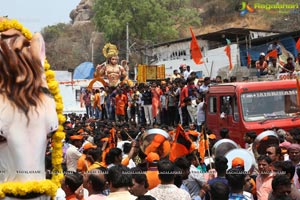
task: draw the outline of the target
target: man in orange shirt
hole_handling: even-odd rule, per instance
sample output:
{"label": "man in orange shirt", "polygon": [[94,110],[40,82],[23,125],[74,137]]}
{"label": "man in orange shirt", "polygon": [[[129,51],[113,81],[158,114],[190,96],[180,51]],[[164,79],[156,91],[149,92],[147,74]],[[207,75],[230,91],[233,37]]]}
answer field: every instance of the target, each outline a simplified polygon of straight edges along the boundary
{"label": "man in orange shirt", "polygon": [[101,113],[102,109],[100,101],[101,100],[100,93],[99,89],[96,89],[95,92],[94,99],[94,103],[93,107],[95,111],[95,117],[96,119],[100,119],[101,117]]}
{"label": "man in orange shirt", "polygon": [[118,90],[117,93],[116,98],[115,96],[116,108],[116,113],[118,121],[123,122],[125,121],[125,107],[127,103],[127,99],[126,95],[124,95],[122,90]]}
{"label": "man in orange shirt", "polygon": [[188,113],[186,108],[186,104],[184,103],[184,99],[188,97],[188,89],[186,85],[186,81],[183,79],[182,78],[179,84],[180,90],[179,98],[179,102],[178,109],[180,117],[180,121],[183,126],[188,125],[188,119],[187,121],[188,115]]}
{"label": "man in orange shirt", "polygon": [[158,176],[159,173],[158,172],[157,163],[160,159],[158,154],[153,152],[151,152],[147,155],[146,159],[148,162],[148,168],[146,174],[149,185],[149,187],[148,189],[150,190],[157,186],[159,183],[160,185],[160,180]]}
{"label": "man in orange shirt", "polygon": [[87,142],[83,147],[83,152],[81,156],[77,162],[77,170],[78,172],[82,172],[82,173],[86,172],[88,168],[91,164],[87,159],[86,161],[86,156],[91,149],[96,149],[97,147],[98,146],[91,144],[93,143]]}

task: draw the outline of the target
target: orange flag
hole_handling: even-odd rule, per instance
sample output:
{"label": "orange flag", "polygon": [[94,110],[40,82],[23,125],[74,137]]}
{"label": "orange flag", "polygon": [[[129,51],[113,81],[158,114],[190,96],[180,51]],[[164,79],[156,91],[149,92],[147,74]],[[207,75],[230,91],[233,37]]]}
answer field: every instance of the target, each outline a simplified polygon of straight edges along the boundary
{"label": "orange flag", "polygon": [[172,145],[170,154],[169,159],[170,160],[173,162],[178,158],[186,155],[190,153],[194,150],[195,150],[195,145],[185,133],[184,130],[181,125],[178,125],[177,129],[176,127],[176,133],[174,141]]}
{"label": "orange flag", "polygon": [[268,59],[271,57],[276,58],[278,57],[278,53],[276,49],[275,49],[271,51],[265,56],[267,60]]}
{"label": "orange flag", "polygon": [[192,58],[196,64],[201,64],[203,63],[202,58],[202,54],[196,38],[193,32],[191,26],[190,29],[192,37],[192,40],[190,44],[190,49]]}
{"label": "orange flag", "polygon": [[110,150],[111,148],[115,148],[117,145],[116,131],[113,127],[109,132],[110,132],[109,141],[108,140],[109,146]]}
{"label": "orange flag", "polygon": [[296,43],[296,48],[298,51],[299,53],[300,51],[300,39],[299,37]]}
{"label": "orange flag", "polygon": [[232,70],[233,67],[231,57],[231,51],[229,43],[225,48],[225,50],[223,51],[225,51],[227,56],[229,60],[229,70]]}
{"label": "orange flag", "polygon": [[249,67],[251,64],[251,56],[249,52],[247,54],[247,63]]}
{"label": "orange flag", "polygon": [[300,82],[298,77],[296,77],[296,81],[297,95],[297,106],[300,106]]}
{"label": "orange flag", "polygon": [[206,150],[210,149],[209,148],[209,141],[205,132],[205,128],[202,127],[202,129],[199,142],[199,146],[198,151],[200,155],[200,157],[202,160],[203,161],[204,161]]}

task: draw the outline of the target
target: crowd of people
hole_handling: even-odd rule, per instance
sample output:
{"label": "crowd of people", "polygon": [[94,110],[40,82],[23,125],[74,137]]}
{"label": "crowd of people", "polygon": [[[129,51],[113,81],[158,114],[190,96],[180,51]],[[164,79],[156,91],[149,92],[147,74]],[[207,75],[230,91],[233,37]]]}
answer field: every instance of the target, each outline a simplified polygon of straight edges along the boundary
{"label": "crowd of people", "polygon": [[[207,158],[202,159],[197,148],[185,155],[177,158],[172,162],[168,157],[160,157],[158,152],[151,152],[146,155],[144,149],[141,135],[147,130],[146,126],[124,123],[117,123],[113,121],[88,119],[76,114],[68,114],[69,120],[65,124],[66,139],[64,143],[64,166],[65,176],[61,188],[57,194],[57,199],[65,198],[70,199],[167,199],[255,199],[263,200],[268,199],[300,199],[300,185],[299,181],[300,171],[298,167],[300,160],[300,129],[296,128],[286,132],[279,128],[280,144],[269,144],[264,155],[256,155],[256,164],[247,172],[245,168],[247,160],[238,157],[230,161],[223,155],[216,155],[211,163],[205,162]],[[202,133],[195,130],[195,126],[191,125],[183,130],[193,144],[197,146]],[[246,132],[244,139],[247,150],[253,154],[253,143],[256,137],[256,132]],[[166,126],[154,125],[154,128],[160,128],[170,135],[172,144],[176,142],[176,130]],[[209,146],[209,151],[213,153],[212,146],[217,142],[215,134],[208,132]],[[220,137],[230,139],[230,131],[221,129]],[[51,163],[48,161],[48,170],[51,171]],[[47,152],[51,151],[51,144]]]}
{"label": "crowd of people", "polygon": [[230,79],[223,79],[219,76],[212,80],[208,77],[202,78],[198,78],[195,72],[191,71],[189,66],[182,65],[179,69],[181,71],[174,70],[172,77],[162,81],[156,81],[145,83],[136,84],[131,87],[127,85],[121,85],[117,87],[102,87],[92,91],[86,90],[82,95],[82,105],[85,106],[86,110],[85,118],[91,118],[103,120],[110,120],[118,122],[127,122],[131,124],[144,124],[151,128],[154,124],[163,125],[174,126],[180,122],[184,126],[190,123],[198,123],[198,126],[202,124],[204,120],[204,114],[203,110],[204,106],[203,100],[209,84],[215,83],[217,84],[223,82],[236,81],[235,76]]}
{"label": "crowd of people", "polygon": [[[175,69],[173,77],[169,80],[147,84],[140,84],[132,87],[124,86],[97,89],[92,94],[87,90],[83,97],[83,102],[87,109],[85,114],[66,114],[67,120],[64,125],[66,136],[63,147],[64,157],[63,165],[65,173],[65,177],[57,194],[57,199],[136,199],[156,199],[160,200],[175,199],[191,199],[195,200],[204,199],[220,200],[229,199],[256,199],[260,200],[277,199],[300,199],[299,167],[300,157],[300,129],[296,128],[289,131],[273,130],[279,135],[280,143],[270,144],[263,155],[254,155],[253,150],[253,143],[256,137],[256,132],[246,132],[244,139],[247,149],[256,159],[256,165],[246,172],[245,168],[247,160],[239,157],[229,161],[223,154],[213,155],[212,147],[218,141],[216,135],[209,130],[205,131],[205,104],[203,99],[209,84],[230,81],[236,81],[235,77],[225,80],[218,76],[214,81],[209,78],[198,79],[192,71],[186,77],[187,66],[180,66],[181,74]],[[157,151],[145,153],[145,143],[142,135],[150,129],[157,128],[165,131],[170,137],[171,146],[179,140],[177,129],[178,124],[182,125],[186,137],[184,143],[190,143],[190,150],[183,155],[172,159],[168,156],[163,156]],[[208,148],[203,159],[199,151],[200,140],[207,133]],[[49,179],[51,176],[51,140],[49,138],[46,160]],[[230,131],[224,127],[218,135],[223,139],[230,139]],[[155,147],[157,141],[151,141]]]}
{"label": "crowd of people", "polygon": [[266,75],[277,75],[280,73],[292,73],[295,71],[300,71],[300,62],[299,64],[300,58],[300,53],[298,53],[296,58],[295,60],[291,57],[290,56],[286,58],[283,63],[279,58],[279,55],[281,55],[281,49],[279,54],[279,51],[276,57],[276,55],[271,56],[267,56],[264,52],[260,53],[258,60],[255,62],[255,66],[257,70],[257,74],[256,72],[257,77],[260,77]]}

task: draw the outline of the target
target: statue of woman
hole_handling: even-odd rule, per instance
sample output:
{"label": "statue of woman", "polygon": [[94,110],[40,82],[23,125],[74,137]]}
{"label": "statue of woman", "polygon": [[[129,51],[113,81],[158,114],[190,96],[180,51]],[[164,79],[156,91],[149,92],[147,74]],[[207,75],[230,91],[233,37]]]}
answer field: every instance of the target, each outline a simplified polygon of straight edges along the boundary
{"label": "statue of woman", "polygon": [[[47,145],[47,134],[55,131],[58,127],[58,120],[56,110],[55,100],[48,90],[47,83],[45,78],[43,65],[45,60],[45,45],[42,36],[38,33],[34,34],[32,39],[28,40],[21,32],[15,29],[10,29],[0,32],[0,128],[0,183],[11,182],[17,182],[38,181],[45,180],[45,153]],[[4,199],[15,199],[12,197],[7,197]],[[4,20],[4,18],[0,18],[0,22]]]}

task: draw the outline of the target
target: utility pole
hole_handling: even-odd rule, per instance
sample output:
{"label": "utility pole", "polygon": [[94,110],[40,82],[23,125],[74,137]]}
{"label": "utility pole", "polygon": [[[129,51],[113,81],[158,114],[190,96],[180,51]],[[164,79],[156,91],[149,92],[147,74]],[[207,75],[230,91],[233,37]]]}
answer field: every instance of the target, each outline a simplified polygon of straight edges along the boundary
{"label": "utility pole", "polygon": [[91,60],[94,66],[94,47],[93,42],[92,40],[91,48],[91,52],[92,56],[91,54]]}
{"label": "utility pole", "polygon": [[126,60],[128,63],[129,59],[129,26],[127,21],[126,26]]}

